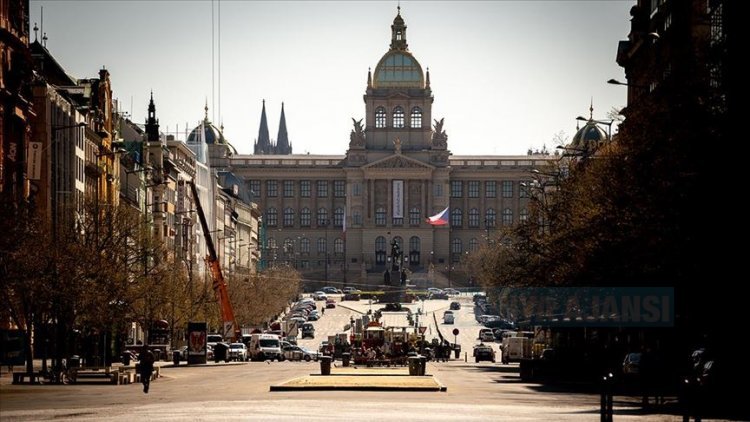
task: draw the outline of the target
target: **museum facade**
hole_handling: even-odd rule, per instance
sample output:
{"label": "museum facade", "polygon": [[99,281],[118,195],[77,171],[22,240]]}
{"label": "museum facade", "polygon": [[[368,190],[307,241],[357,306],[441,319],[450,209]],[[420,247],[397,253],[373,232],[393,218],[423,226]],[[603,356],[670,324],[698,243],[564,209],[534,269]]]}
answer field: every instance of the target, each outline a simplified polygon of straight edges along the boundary
{"label": "museum facade", "polygon": [[[399,12],[393,22],[390,48],[380,60],[373,73],[368,71],[366,91],[364,97],[366,117],[353,123],[348,150],[342,155],[303,155],[229,154],[224,163],[237,176],[245,181],[262,213],[264,231],[260,240],[261,265],[291,265],[300,270],[306,280],[320,280],[336,286],[350,285],[364,287],[381,284],[390,270],[405,272],[412,284],[445,286],[470,284],[471,273],[465,265],[468,253],[498,239],[502,230],[527,218],[530,198],[523,182],[531,180],[531,170],[546,164],[555,157],[547,155],[496,156],[455,156],[450,151],[442,119],[432,119],[433,95],[429,76],[408,49],[405,23]],[[431,225],[425,219],[448,208],[449,225]]]}

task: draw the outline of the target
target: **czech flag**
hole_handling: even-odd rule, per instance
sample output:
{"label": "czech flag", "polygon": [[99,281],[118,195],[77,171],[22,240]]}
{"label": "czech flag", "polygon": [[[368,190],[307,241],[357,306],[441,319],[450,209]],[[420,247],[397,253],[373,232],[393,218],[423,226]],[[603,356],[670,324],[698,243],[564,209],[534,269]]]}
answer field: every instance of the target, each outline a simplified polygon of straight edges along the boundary
{"label": "czech flag", "polygon": [[433,216],[426,218],[426,222],[432,225],[447,225],[449,222],[449,207],[446,207],[444,210]]}

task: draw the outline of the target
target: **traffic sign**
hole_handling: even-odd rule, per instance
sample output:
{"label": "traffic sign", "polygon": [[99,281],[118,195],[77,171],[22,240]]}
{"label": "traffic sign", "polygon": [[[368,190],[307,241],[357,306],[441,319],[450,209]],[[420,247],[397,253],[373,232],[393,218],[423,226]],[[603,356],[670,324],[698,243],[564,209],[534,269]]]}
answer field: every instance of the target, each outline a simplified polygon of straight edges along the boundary
{"label": "traffic sign", "polygon": [[459,329],[458,328],[454,328],[453,331],[453,333],[456,337],[459,333]]}
{"label": "traffic sign", "polygon": [[426,326],[420,326],[419,329],[420,333],[423,334],[426,332],[427,328]]}

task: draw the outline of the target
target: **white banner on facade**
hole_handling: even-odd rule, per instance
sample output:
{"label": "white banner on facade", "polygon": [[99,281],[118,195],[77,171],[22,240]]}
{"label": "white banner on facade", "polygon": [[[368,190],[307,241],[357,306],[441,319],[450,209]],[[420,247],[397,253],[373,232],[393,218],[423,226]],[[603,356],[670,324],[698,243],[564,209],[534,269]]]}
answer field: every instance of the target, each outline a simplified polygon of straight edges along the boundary
{"label": "white banner on facade", "polygon": [[403,180],[393,180],[393,218],[403,218],[403,201],[404,197],[403,186]]}
{"label": "white banner on facade", "polygon": [[41,178],[42,156],[42,150],[43,150],[41,142],[29,142],[28,151],[27,158],[28,156],[27,167],[27,175],[30,180],[38,180]]}

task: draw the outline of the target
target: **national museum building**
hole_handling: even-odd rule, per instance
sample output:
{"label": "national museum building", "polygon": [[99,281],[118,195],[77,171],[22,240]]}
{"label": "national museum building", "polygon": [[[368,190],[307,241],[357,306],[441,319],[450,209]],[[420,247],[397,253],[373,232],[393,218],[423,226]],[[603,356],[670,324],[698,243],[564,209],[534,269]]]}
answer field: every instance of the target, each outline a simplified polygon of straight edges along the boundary
{"label": "national museum building", "polygon": [[[278,143],[270,145],[264,105],[259,136],[253,155],[238,155],[226,144],[227,157],[216,153],[212,166],[226,167],[246,182],[262,212],[264,230],[260,242],[261,266],[289,264],[300,270],[306,280],[326,280],[337,287],[346,284],[361,287],[382,284],[385,272],[394,268],[391,262],[394,240],[402,254],[398,259],[413,284],[466,285],[470,275],[464,264],[468,253],[498,238],[501,229],[528,218],[528,196],[520,182],[531,180],[530,171],[556,157],[547,155],[497,156],[454,156],[450,151],[442,119],[433,121],[432,110],[433,96],[429,76],[408,49],[404,20],[398,13],[393,22],[390,48],[368,75],[364,98],[366,117],[353,123],[348,150],[342,155],[291,154],[282,107]],[[433,226],[425,219],[447,208],[449,212],[449,225]]]}

